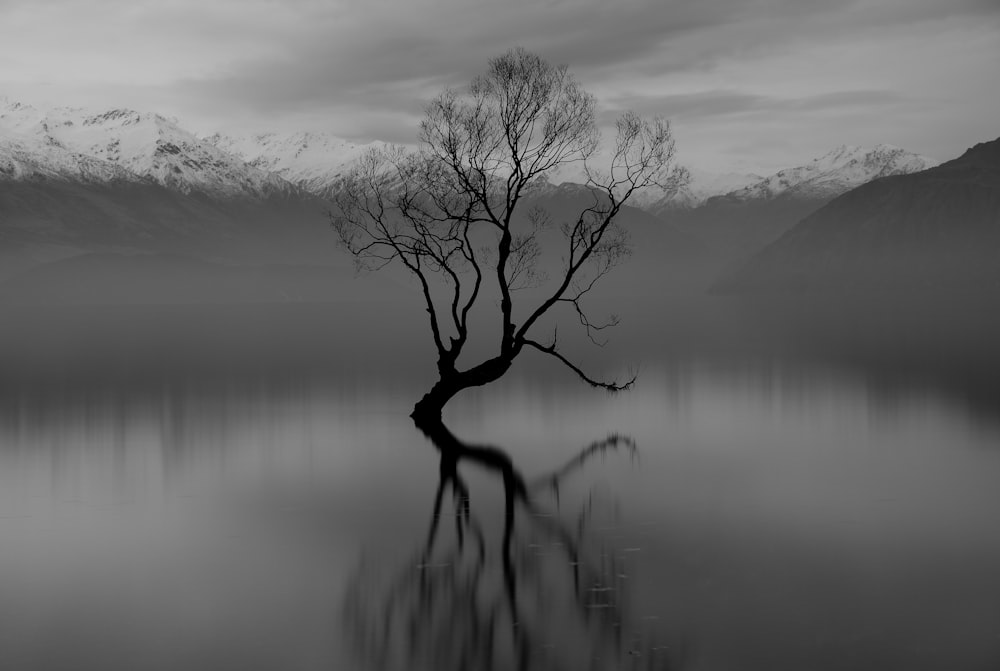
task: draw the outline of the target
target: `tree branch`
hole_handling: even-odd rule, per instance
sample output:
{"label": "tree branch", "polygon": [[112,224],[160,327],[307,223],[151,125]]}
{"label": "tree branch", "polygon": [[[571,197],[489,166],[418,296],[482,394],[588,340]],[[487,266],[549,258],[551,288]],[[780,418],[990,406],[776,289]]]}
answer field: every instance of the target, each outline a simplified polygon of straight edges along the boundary
{"label": "tree branch", "polygon": [[[490,61],[489,69],[465,90],[447,89],[430,103],[420,127],[420,150],[411,154],[396,146],[368,151],[352,168],[335,197],[334,230],[359,267],[375,269],[396,261],[417,276],[429,318],[443,387],[450,395],[465,385],[485,384],[503,374],[526,345],[556,357],[592,386],[617,391],[632,385],[594,381],[555,349],[528,338],[534,325],[558,303],[569,303],[591,342],[603,344],[594,334],[617,323],[616,317],[603,324],[590,319],[581,301],[600,279],[628,255],[627,236],[616,220],[635,192],[645,187],[679,188],[687,174],[673,166],[674,145],[669,124],[662,119],[644,120],[630,111],[620,116],[608,174],[602,178],[590,167],[599,140],[595,98],[584,90],[564,66],[554,66],[524,49],[514,49]],[[557,167],[581,162],[594,200],[561,226],[568,251],[555,279],[535,304],[515,305],[514,291],[541,285],[540,261],[547,252],[547,237],[538,233],[542,215],[529,212],[526,221],[519,215],[532,183]],[[469,338],[469,314],[486,297],[498,297],[501,328],[499,353],[460,372],[455,365]]]}
{"label": "tree branch", "polygon": [[551,355],[560,361],[574,372],[581,379],[592,387],[606,390],[614,393],[630,389],[634,384],[637,379],[637,375],[634,375],[621,385],[615,382],[603,382],[590,377],[577,366],[569,360],[556,349],[555,342],[551,345],[547,346],[541,344],[536,341],[529,339],[520,339],[523,344],[531,347],[543,353]]}

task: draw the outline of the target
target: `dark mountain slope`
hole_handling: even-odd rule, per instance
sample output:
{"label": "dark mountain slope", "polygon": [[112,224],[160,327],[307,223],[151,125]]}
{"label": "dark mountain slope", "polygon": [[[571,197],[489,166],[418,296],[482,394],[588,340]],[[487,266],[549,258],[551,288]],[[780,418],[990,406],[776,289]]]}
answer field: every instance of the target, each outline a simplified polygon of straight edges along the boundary
{"label": "dark mountain slope", "polygon": [[192,254],[267,262],[322,262],[337,252],[326,214],[329,203],[308,194],[276,195],[265,198],[213,197],[198,193],[185,194],[150,182],[87,183],[55,179],[16,181],[0,181],[0,256],[14,264],[18,249],[42,246],[57,246],[87,251],[130,250],[146,252]]}
{"label": "dark mountain slope", "polygon": [[959,158],[922,172],[878,179],[842,195],[808,217],[751,259],[746,265],[717,284],[715,289],[726,292],[757,292],[957,290],[1000,290],[1000,139],[974,146]]}
{"label": "dark mountain slope", "polygon": [[[632,252],[629,258],[600,281],[591,297],[645,297],[677,292],[689,292],[695,287],[702,292],[707,285],[703,269],[709,254],[705,244],[689,233],[682,231],[671,223],[635,207],[625,206],[620,211],[615,222],[626,231]],[[565,254],[565,238],[560,232],[560,224],[575,222],[582,211],[594,204],[594,194],[584,185],[564,184],[557,187],[546,187],[533,193],[519,206],[522,215],[536,208],[543,208],[550,221],[549,230],[543,234],[545,248],[550,252],[542,261],[551,276],[557,274],[553,269],[562,267],[562,258]]]}
{"label": "dark mountain slope", "polygon": [[659,216],[666,223],[702,242],[707,252],[721,263],[729,263],[747,258],[775,240],[804,218],[830,201],[832,197],[807,197],[787,196],[783,194],[775,198],[763,200],[743,200],[728,196],[713,197],[697,208],[665,212]]}

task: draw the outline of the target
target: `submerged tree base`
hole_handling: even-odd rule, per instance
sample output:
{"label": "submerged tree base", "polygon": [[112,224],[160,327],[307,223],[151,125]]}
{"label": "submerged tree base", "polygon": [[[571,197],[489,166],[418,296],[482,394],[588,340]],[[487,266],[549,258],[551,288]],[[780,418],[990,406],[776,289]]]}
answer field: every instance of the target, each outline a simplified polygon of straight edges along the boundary
{"label": "submerged tree base", "polygon": [[417,401],[410,415],[417,426],[425,433],[424,427],[441,424],[443,409],[447,403],[459,390],[452,391],[443,387],[439,384],[433,387]]}

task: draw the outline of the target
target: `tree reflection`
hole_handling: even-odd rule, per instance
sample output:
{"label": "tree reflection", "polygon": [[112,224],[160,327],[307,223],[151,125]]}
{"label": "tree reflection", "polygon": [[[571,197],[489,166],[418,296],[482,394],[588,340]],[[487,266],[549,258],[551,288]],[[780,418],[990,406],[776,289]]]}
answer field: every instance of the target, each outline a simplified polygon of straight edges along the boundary
{"label": "tree reflection", "polygon": [[[634,459],[638,453],[632,438],[615,434],[584,448],[562,467],[535,479],[527,479],[502,449],[462,442],[441,421],[417,424],[440,452],[440,475],[425,541],[401,567],[386,574],[364,563],[353,578],[345,600],[346,627],[364,662],[372,668],[457,670],[500,669],[680,669],[682,651],[658,638],[656,618],[634,618],[629,604],[636,548],[621,547],[620,535],[601,533],[597,526],[605,507],[614,508],[612,499],[605,500],[593,488],[571,512],[560,508],[561,493],[570,478],[595,457],[617,452]],[[502,489],[502,512],[473,508],[469,486],[459,467],[463,462],[499,479]],[[445,523],[448,497],[454,524]]]}

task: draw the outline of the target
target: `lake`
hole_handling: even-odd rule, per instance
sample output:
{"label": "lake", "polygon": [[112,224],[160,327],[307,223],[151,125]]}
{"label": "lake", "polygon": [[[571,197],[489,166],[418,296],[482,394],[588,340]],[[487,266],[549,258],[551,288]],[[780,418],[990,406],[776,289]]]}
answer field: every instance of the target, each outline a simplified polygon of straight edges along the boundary
{"label": "lake", "polygon": [[[445,424],[470,453],[449,463],[407,415],[430,381],[428,363],[401,364],[412,356],[386,352],[374,369],[340,358],[316,366],[324,333],[297,337],[298,355],[274,326],[256,350],[232,355],[220,335],[213,354],[180,371],[166,350],[156,370],[127,375],[129,358],[107,362],[129,347],[77,331],[72,342],[102,342],[103,357],[59,347],[84,367],[66,378],[11,364],[0,407],[0,668],[98,670],[583,668],[608,669],[986,669],[1000,666],[1000,409],[980,397],[974,404],[951,383],[912,379],[830,357],[648,348],[635,390],[612,396],[589,389],[559,369],[526,364],[492,387],[467,392],[446,408]],[[241,366],[271,343],[285,351],[265,367]]]}

